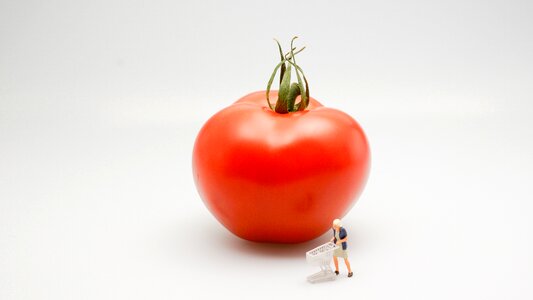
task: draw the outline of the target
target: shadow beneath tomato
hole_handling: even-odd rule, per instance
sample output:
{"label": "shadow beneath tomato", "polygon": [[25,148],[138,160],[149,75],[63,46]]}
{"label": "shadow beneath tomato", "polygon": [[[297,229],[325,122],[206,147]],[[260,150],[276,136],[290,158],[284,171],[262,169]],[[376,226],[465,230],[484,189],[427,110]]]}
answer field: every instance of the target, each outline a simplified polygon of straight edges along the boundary
{"label": "shadow beneath tomato", "polygon": [[236,236],[215,221],[213,222],[208,221],[193,225],[199,236],[201,236],[204,244],[209,244],[209,248],[240,253],[241,255],[258,256],[264,256],[284,258],[305,258],[305,253],[310,250],[330,240],[329,234],[325,234],[313,240],[301,243],[293,244],[262,243],[245,240]]}
{"label": "shadow beneath tomato", "polygon": [[305,257],[305,253],[310,250],[328,241],[327,237],[325,235],[316,239],[306,242],[294,244],[261,243],[244,240],[234,236],[229,240],[228,238],[227,244],[235,250],[248,255],[256,255],[277,257],[296,258],[296,257],[300,258]]}
{"label": "shadow beneath tomato", "polygon": [[[179,240],[175,240],[177,249],[185,240],[194,244],[199,240],[203,247],[196,250],[196,254],[205,257],[221,257],[235,253],[246,256],[265,257],[274,257],[282,259],[305,259],[306,252],[323,244],[329,241],[332,236],[329,231],[315,239],[306,242],[294,244],[282,244],[253,242],[242,239],[236,236],[222,226],[214,219],[195,218],[189,220],[180,226]],[[355,255],[360,249],[361,245],[369,246],[365,237],[363,224],[358,224],[357,228],[349,229],[349,238],[348,245],[350,254]],[[184,231],[183,228],[189,228]]]}
{"label": "shadow beneath tomato", "polygon": [[[231,247],[233,251],[238,251],[246,255],[252,255],[267,256],[285,258],[305,258],[307,252],[325,243],[329,242],[332,236],[329,231],[315,239],[306,242],[294,244],[286,244],[264,243],[252,242],[239,238],[228,232],[225,237],[225,239],[219,241],[226,247]],[[358,252],[358,245],[369,245],[361,244],[364,234],[358,234],[358,230],[353,229],[350,234],[348,242],[349,248],[349,253],[354,254]]]}
{"label": "shadow beneath tomato", "polygon": [[[208,239],[210,246],[219,249],[224,249],[227,251],[234,251],[243,255],[254,256],[263,256],[285,258],[305,258],[306,252],[323,244],[328,242],[332,237],[331,232],[327,232],[315,239],[303,243],[289,244],[264,243],[248,241],[236,236],[218,224],[205,224],[196,227],[202,230],[201,236]],[[353,229],[349,236],[349,244],[350,253],[357,253],[357,245],[361,245],[361,238],[365,235],[358,234],[358,230]]]}

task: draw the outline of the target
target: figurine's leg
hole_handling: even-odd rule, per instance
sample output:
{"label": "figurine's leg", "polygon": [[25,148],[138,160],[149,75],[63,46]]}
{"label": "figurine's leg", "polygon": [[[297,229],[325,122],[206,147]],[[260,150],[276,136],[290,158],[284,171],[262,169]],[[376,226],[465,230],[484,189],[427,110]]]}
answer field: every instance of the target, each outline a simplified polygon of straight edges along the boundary
{"label": "figurine's leg", "polygon": [[335,270],[338,274],[339,269],[338,264],[338,258],[335,256],[333,256],[333,259],[335,267]]}
{"label": "figurine's leg", "polygon": [[348,260],[348,258],[344,258],[344,260],[348,270],[348,277],[352,277],[353,276],[353,272],[352,272],[350,264]]}
{"label": "figurine's leg", "polygon": [[344,260],[347,267],[349,273],[353,272],[351,270],[351,268],[348,258],[345,258]]}

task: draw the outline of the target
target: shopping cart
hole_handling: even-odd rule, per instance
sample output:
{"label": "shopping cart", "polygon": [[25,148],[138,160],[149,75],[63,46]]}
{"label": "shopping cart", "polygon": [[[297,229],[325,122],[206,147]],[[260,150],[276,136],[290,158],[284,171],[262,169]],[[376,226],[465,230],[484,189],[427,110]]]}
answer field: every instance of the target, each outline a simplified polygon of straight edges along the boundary
{"label": "shopping cart", "polygon": [[333,256],[334,250],[340,247],[331,242],[322,245],[307,252],[306,257],[307,262],[311,264],[315,264],[320,266],[321,271],[307,277],[307,280],[312,283],[320,282],[328,280],[335,280],[336,275],[331,268],[330,263]]}

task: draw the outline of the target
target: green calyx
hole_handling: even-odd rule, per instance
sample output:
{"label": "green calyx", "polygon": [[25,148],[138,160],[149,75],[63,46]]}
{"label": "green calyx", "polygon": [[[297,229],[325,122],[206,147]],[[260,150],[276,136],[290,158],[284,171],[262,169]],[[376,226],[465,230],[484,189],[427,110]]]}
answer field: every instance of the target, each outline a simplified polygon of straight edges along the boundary
{"label": "green calyx", "polygon": [[[301,68],[296,64],[295,55],[306,49],[303,47],[295,52],[296,47],[293,47],[293,42],[298,37],[294,36],[291,41],[291,49],[288,53],[283,54],[282,48],[279,42],[275,38],[279,51],[281,60],[275,68],[268,82],[266,93],[267,102],[270,108],[280,114],[285,114],[290,112],[301,111],[305,110],[309,104],[309,89],[307,80]],[[278,99],[274,108],[270,102],[269,95],[271,87],[278,70],[280,70],[280,82],[278,94]],[[291,83],[291,75],[292,69],[293,67],[297,78],[297,83]],[[300,96],[300,102],[295,103],[298,96]]]}

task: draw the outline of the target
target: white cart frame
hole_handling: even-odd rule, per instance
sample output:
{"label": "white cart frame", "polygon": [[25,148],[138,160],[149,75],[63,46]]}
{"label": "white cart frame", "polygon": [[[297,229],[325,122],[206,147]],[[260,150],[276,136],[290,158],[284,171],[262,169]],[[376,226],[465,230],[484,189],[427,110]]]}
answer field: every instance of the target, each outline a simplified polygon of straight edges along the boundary
{"label": "white cart frame", "polygon": [[336,275],[331,268],[330,263],[332,259],[334,250],[340,247],[330,242],[322,245],[307,252],[306,255],[306,259],[308,263],[318,265],[320,266],[321,271],[307,277],[307,280],[312,283],[335,280],[336,279]]}

